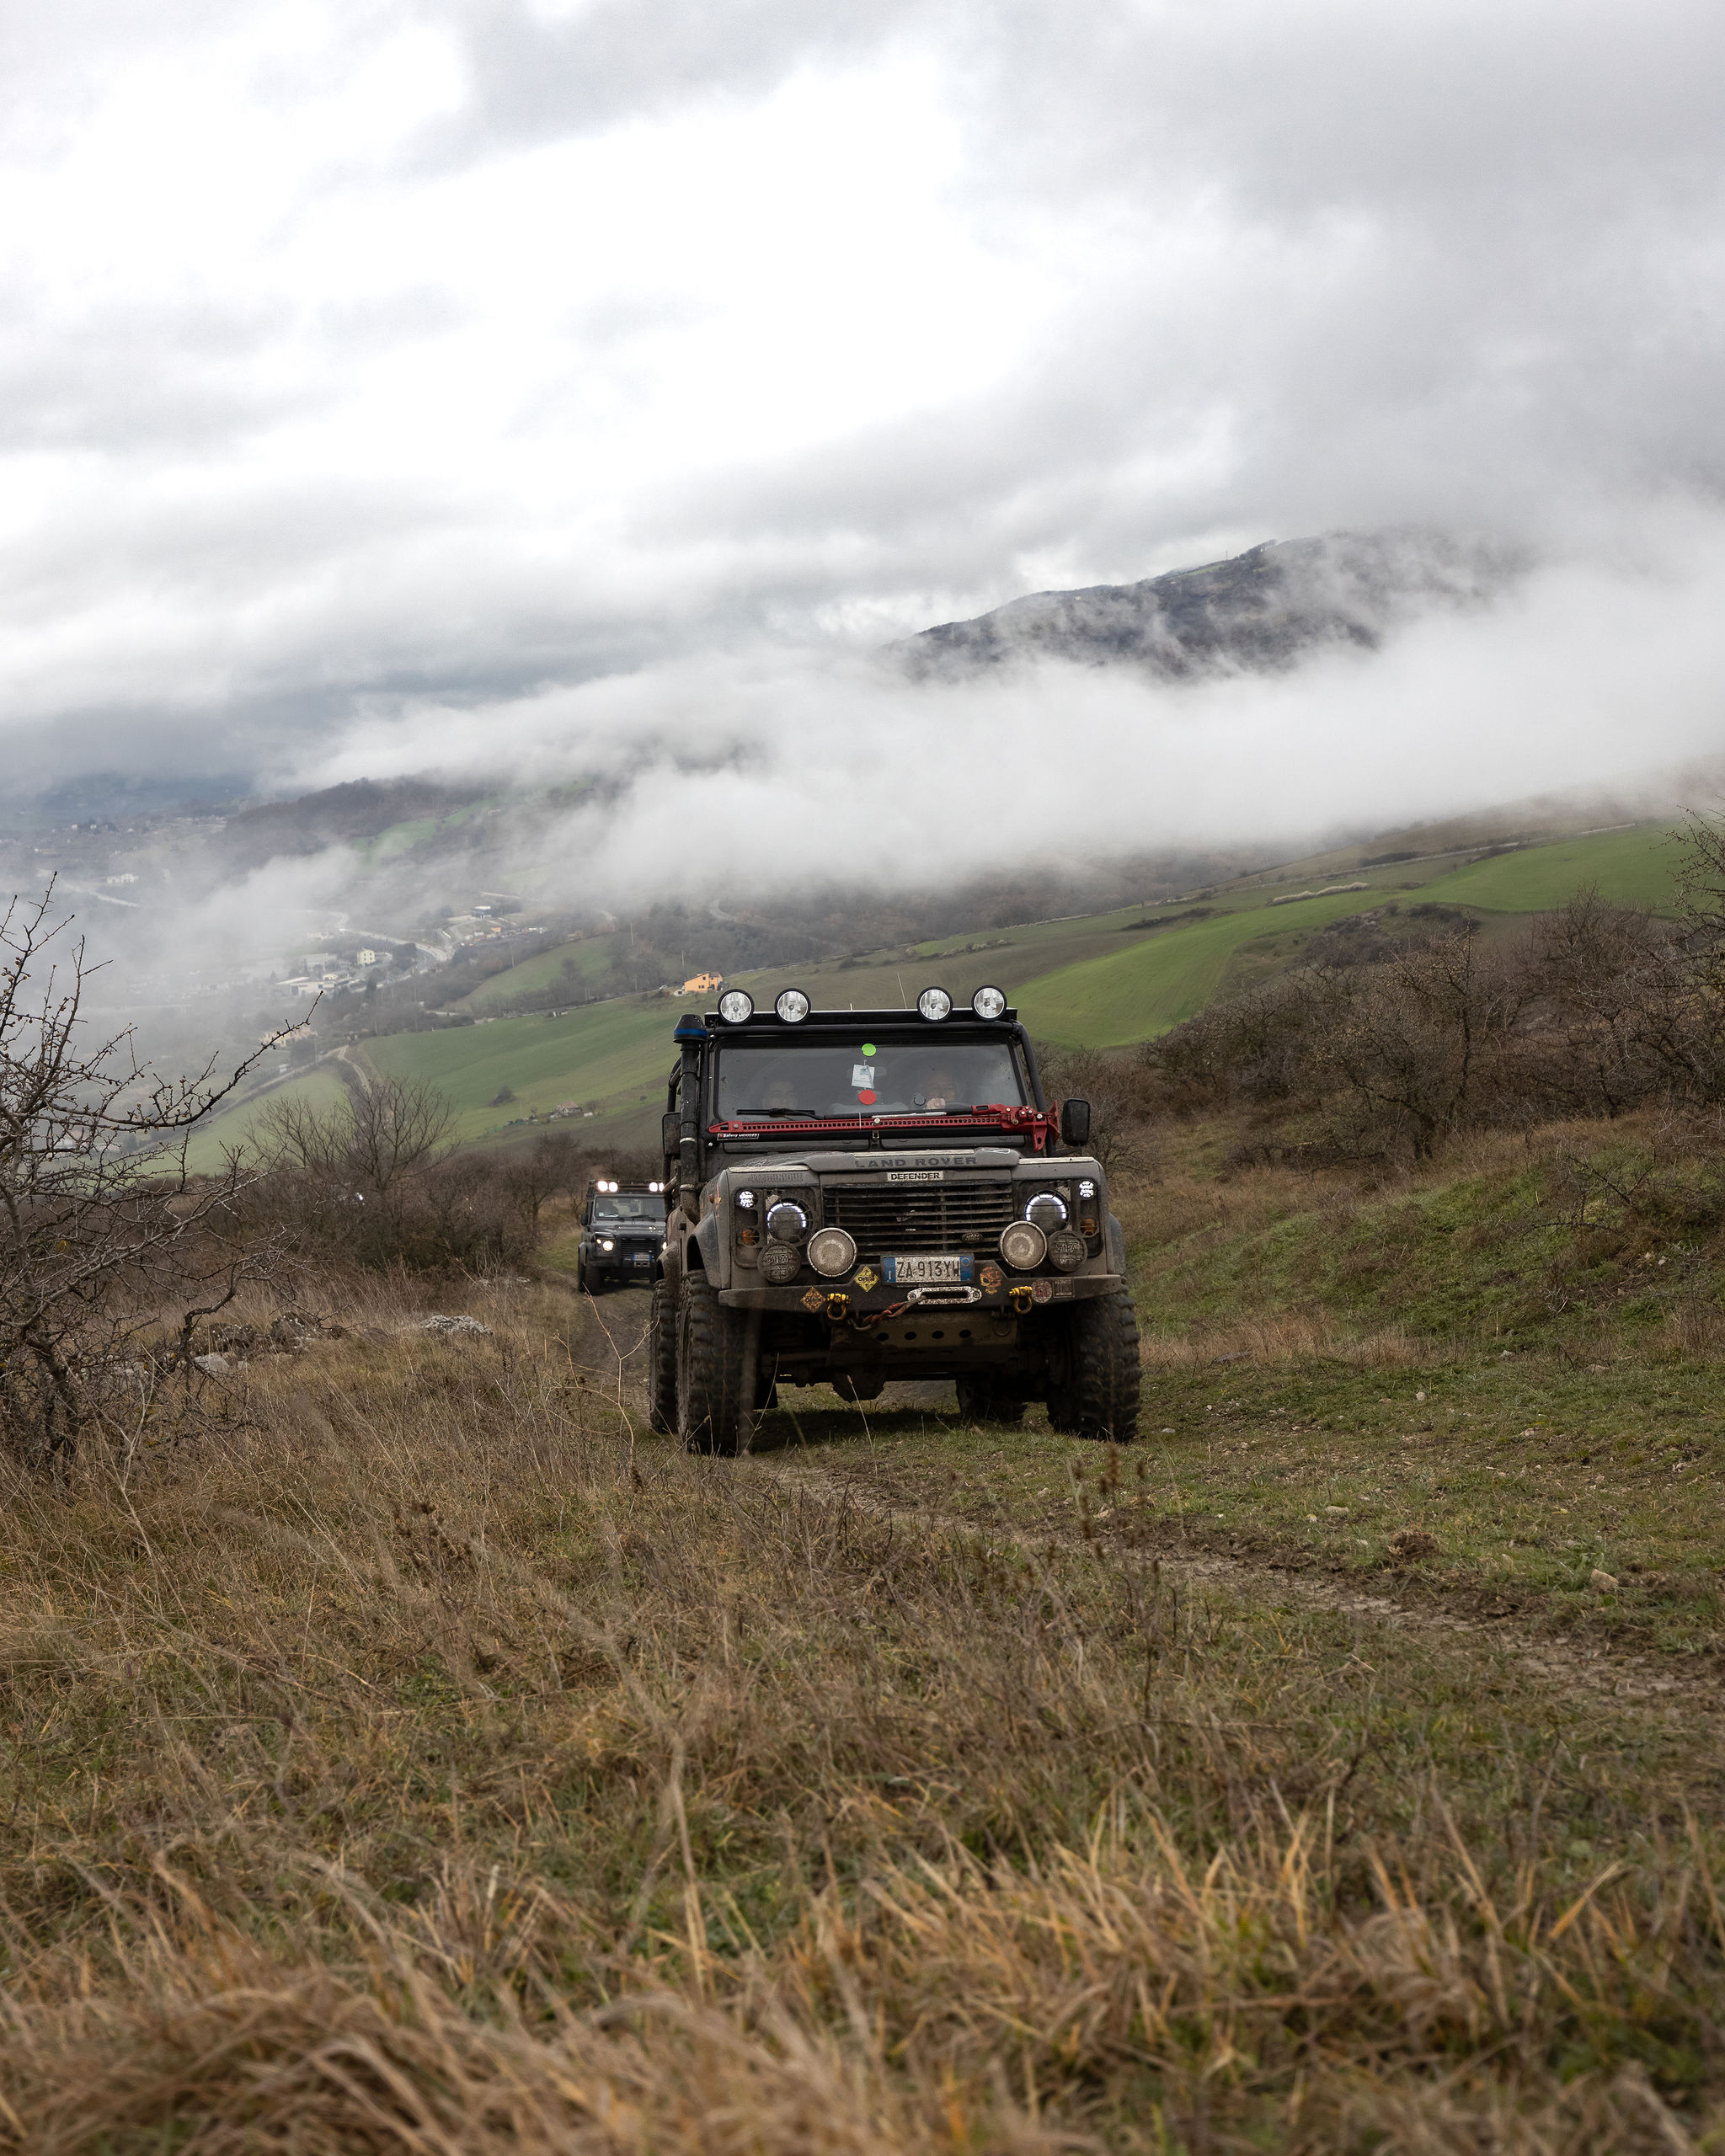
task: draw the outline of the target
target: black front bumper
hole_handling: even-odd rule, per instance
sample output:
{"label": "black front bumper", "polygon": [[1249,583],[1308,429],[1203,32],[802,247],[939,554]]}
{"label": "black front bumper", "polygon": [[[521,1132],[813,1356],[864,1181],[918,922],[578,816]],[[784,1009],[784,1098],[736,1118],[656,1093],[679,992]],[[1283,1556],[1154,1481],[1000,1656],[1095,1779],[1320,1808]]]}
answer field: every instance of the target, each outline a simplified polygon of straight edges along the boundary
{"label": "black front bumper", "polygon": [[[780,1288],[734,1273],[731,1285],[719,1290],[719,1302],[729,1307],[799,1314],[866,1328],[912,1311],[927,1314],[969,1311],[1021,1315],[1113,1292],[1124,1284],[1121,1275],[1099,1271],[1067,1275],[1016,1276],[1001,1270],[1000,1285],[975,1283],[964,1288],[906,1289],[888,1285],[871,1266],[854,1275],[834,1281],[819,1281],[809,1276]],[[875,1279],[865,1282],[861,1274],[876,1272]]]}

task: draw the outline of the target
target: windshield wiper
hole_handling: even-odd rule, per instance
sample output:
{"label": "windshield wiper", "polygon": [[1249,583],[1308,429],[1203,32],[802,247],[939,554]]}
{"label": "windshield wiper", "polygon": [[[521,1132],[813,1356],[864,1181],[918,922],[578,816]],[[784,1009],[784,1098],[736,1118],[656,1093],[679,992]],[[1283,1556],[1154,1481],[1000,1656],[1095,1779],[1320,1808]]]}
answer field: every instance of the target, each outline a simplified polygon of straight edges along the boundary
{"label": "windshield wiper", "polygon": [[734,1119],[753,1118],[795,1118],[804,1119],[822,1119],[822,1112],[800,1107],[794,1108],[777,1107],[772,1108],[745,1107],[732,1111]]}

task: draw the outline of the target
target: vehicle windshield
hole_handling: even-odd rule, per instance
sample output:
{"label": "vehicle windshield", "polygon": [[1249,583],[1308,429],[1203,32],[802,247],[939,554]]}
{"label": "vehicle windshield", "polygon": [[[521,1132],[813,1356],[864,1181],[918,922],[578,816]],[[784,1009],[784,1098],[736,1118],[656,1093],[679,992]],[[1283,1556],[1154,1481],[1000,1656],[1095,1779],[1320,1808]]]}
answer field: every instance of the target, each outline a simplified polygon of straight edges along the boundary
{"label": "vehicle windshield", "polygon": [[665,1218],[665,1203],[663,1197],[656,1194],[637,1194],[624,1193],[596,1196],[593,1202],[593,1217],[595,1220],[615,1221],[645,1221],[662,1224]]}
{"label": "vehicle windshield", "polygon": [[727,1042],[718,1056],[717,1111],[721,1119],[894,1114],[953,1114],[982,1105],[1024,1105],[1028,1097],[1010,1040],[971,1041],[942,1039],[878,1044],[860,1036],[842,1044],[825,1039],[791,1044]]}

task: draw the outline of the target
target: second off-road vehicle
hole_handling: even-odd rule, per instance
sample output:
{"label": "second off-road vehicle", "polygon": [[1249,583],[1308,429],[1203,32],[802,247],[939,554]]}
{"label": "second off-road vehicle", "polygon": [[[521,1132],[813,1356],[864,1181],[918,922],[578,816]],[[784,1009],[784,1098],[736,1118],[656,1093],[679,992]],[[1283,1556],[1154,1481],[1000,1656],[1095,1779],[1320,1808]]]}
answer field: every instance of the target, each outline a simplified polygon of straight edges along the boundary
{"label": "second off-road vehicle", "polygon": [[1082,1100],[1049,1107],[1028,1036],[998,988],[979,990],[967,1011],[933,987],[911,1010],[816,1011],[801,990],[787,990],[765,1014],[740,990],[722,995],[718,1011],[680,1022],[663,1132],[668,1203],[663,1277],[655,1287],[648,1349],[653,1426],[698,1451],[734,1453],[777,1385],[826,1382],[850,1400],[874,1398],[890,1379],[955,1379],[962,1411],[983,1420],[1016,1422],[1030,1400],[1044,1400],[1057,1429],[1123,1441],[1135,1436],[1140,1391],[1137,1327],[1125,1277],[1124,1240],[1098,1161],[1085,1151],[1091,1113]]}
{"label": "second off-road vehicle", "polygon": [[649,1287],[660,1274],[667,1202],[661,1182],[624,1182],[601,1177],[590,1183],[580,1211],[581,1230],[577,1263],[579,1285],[594,1295],[608,1287],[633,1284]]}

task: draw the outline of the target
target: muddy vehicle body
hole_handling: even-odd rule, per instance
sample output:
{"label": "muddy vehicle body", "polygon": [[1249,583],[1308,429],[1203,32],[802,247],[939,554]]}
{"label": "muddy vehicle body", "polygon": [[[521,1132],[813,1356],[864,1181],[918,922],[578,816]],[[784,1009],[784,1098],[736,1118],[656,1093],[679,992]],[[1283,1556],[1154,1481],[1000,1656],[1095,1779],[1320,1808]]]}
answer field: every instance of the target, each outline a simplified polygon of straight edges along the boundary
{"label": "muddy vehicle body", "polygon": [[589,1184],[582,1205],[577,1267],[579,1285],[594,1295],[611,1286],[650,1286],[660,1275],[667,1201],[660,1182],[622,1182],[601,1177]]}
{"label": "muddy vehicle body", "polygon": [[752,1417],[783,1385],[830,1384],[845,1397],[868,1401],[891,1380],[954,1379],[964,1412],[983,1419],[1016,1422],[1030,1400],[1044,1400],[1060,1429],[1121,1440],[1135,1435],[1139,1398],[1138,1333],[1125,1276],[1124,1240],[1099,1161],[1087,1153],[1088,1104],[1048,1104],[1028,1038],[1000,990],[980,990],[967,1011],[935,988],[908,1011],[817,1011],[794,990],[762,1013],[739,990],[721,998],[719,1011],[680,1022],[663,1132],[668,1203],[663,1278],[655,1289],[649,1350],[652,1421],[695,1450],[730,1453],[747,1440]]}

